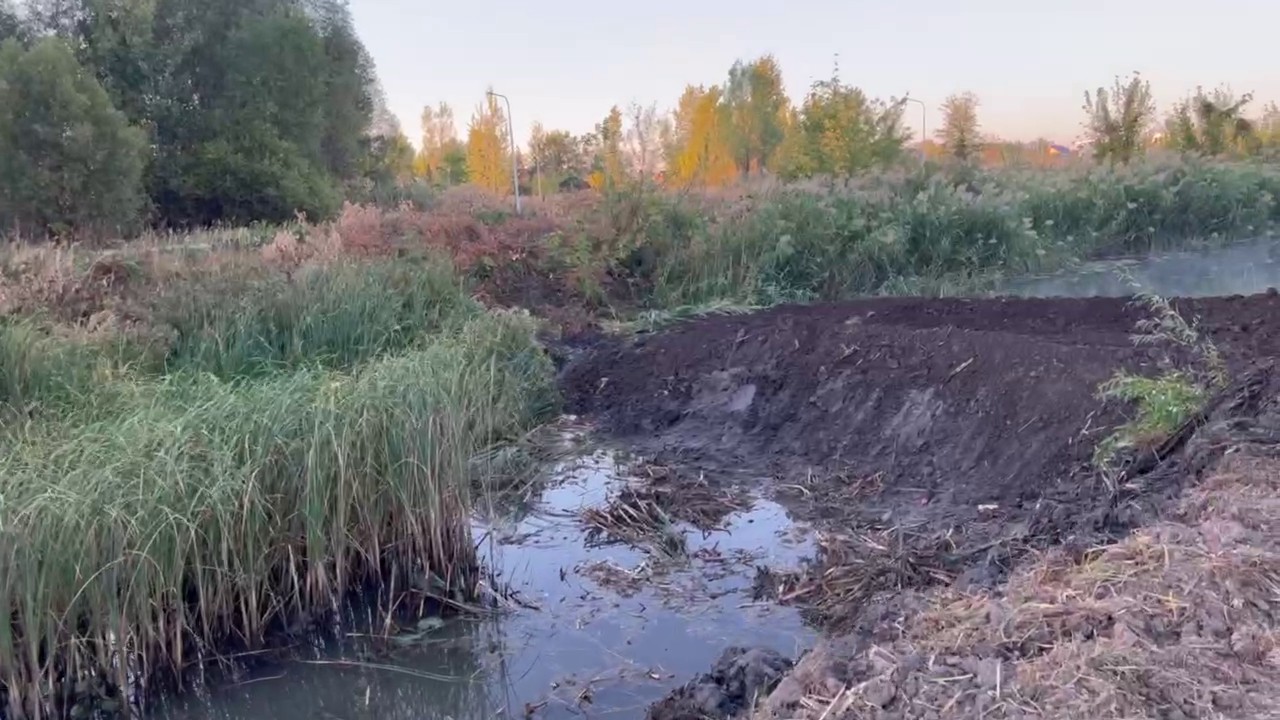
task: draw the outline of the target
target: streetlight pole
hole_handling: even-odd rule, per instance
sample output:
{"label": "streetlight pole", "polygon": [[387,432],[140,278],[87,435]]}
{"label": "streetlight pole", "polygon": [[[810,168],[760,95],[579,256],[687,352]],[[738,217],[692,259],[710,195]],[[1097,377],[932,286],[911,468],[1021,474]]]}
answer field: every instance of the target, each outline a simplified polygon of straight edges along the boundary
{"label": "streetlight pole", "polygon": [[507,107],[507,114],[509,138],[510,151],[512,155],[512,170],[515,210],[517,215],[521,214],[521,201],[518,180],[518,161],[515,144],[512,118],[510,100],[504,95],[491,91],[486,91],[487,95],[503,99]]}
{"label": "streetlight pole", "polygon": [[923,101],[907,96],[903,98],[903,102],[911,102],[919,104],[922,109],[922,132],[921,155],[923,159],[925,156],[925,144],[927,141],[927,107]]}

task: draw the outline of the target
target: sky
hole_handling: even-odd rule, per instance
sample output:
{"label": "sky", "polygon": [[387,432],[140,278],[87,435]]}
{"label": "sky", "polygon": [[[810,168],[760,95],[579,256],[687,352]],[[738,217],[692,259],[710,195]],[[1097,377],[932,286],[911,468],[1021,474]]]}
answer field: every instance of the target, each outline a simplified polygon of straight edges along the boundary
{"label": "sky", "polygon": [[470,2],[431,0],[350,0],[357,31],[374,58],[389,106],[412,141],[418,142],[421,108],[443,101],[453,106],[460,135],[488,87],[509,96],[517,141],[526,142],[533,122],[577,133],[590,131],[615,104],[625,109],[632,101],[670,110],[687,84],[722,84],[733,61],[771,53],[779,60],[790,97],[799,101],[812,81],[828,77],[838,57],[841,79],[881,99],[909,94],[927,105],[924,119],[919,105],[908,105],[906,119],[917,134],[926,122],[931,136],[941,116],[939,106],[949,93],[969,90],[979,95],[982,131],[1013,140],[1045,139],[1066,143],[1081,135],[1083,93],[1137,71],[1150,80],[1160,114],[1200,85],[1210,88],[1226,84],[1238,93],[1254,92],[1253,111],[1280,97],[1280,53],[1276,53],[1280,0],[915,0],[898,4],[880,0],[650,0],[646,2],[493,0]]}

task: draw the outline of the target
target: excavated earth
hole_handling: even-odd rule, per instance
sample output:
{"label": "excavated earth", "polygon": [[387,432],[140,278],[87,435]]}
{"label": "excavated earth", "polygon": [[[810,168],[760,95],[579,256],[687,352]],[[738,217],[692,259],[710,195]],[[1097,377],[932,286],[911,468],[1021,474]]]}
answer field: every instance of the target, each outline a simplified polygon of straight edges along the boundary
{"label": "excavated earth", "polygon": [[[1149,311],[1123,299],[877,299],[826,305],[781,307],[749,315],[704,317],[660,332],[628,338],[597,338],[562,370],[561,383],[570,412],[592,418],[606,434],[706,483],[751,483],[821,530],[818,555],[807,570],[788,575],[761,568],[760,595],[801,606],[811,621],[845,645],[837,664],[849,676],[857,653],[906,634],[904,620],[924,612],[938,592],[1001,596],[1010,582],[1048,553],[1070,564],[1088,563],[1096,547],[1121,541],[1173,512],[1186,490],[1235,442],[1203,440],[1206,422],[1267,438],[1274,433],[1256,420],[1280,390],[1270,365],[1280,352],[1280,299],[1275,292],[1255,296],[1177,300],[1173,306],[1221,350],[1234,383],[1200,417],[1170,440],[1131,457],[1124,472],[1102,477],[1091,460],[1098,442],[1127,420],[1133,408],[1098,399],[1098,386],[1120,370],[1151,376],[1195,361],[1183,347],[1134,343],[1132,334]],[[725,673],[713,670],[649,710],[653,718],[728,717],[760,703],[707,690]],[[971,717],[975,707],[963,704],[950,711],[888,710],[897,694],[861,699],[829,717]],[[860,678],[827,674],[826,698]],[[803,717],[801,698],[797,694],[777,717]]]}

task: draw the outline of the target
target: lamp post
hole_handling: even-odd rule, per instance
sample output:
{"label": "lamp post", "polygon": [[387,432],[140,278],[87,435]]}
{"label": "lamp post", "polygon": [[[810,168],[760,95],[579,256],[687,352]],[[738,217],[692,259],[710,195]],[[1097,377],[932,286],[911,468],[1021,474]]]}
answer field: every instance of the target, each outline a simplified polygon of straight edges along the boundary
{"label": "lamp post", "polygon": [[517,215],[521,214],[521,201],[518,180],[518,160],[515,145],[510,101],[505,95],[490,91],[486,91],[487,95],[499,98],[505,101],[507,108],[507,114],[509,138],[510,151],[512,155],[512,170],[515,210]]}
{"label": "lamp post", "polygon": [[922,130],[921,157],[925,158],[925,144],[927,141],[927,107],[923,101],[907,96],[903,98],[903,102],[911,102],[919,104],[922,109]]}

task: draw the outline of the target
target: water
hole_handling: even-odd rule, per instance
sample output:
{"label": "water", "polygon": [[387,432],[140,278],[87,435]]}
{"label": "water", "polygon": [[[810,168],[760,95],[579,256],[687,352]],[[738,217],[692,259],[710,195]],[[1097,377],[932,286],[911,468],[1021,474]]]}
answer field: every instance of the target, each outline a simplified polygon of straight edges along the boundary
{"label": "water", "polygon": [[361,659],[359,641],[326,647],[229,684],[166,700],[150,717],[178,720],[323,719],[524,718],[528,707],[539,718],[629,718],[642,716],[644,707],[696,673],[705,672],[729,644],[767,645],[794,657],[815,639],[793,609],[750,601],[754,565],[794,566],[813,552],[806,529],[793,525],[780,505],[758,499],[750,510],[730,517],[724,529],[706,535],[687,527],[688,565],[665,573],[646,552],[621,546],[588,547],[575,513],[585,506],[602,505],[623,481],[615,457],[603,451],[554,467],[548,487],[530,502],[511,501],[483,510],[476,537],[524,606],[494,618],[423,622],[423,631],[408,637],[388,656],[369,657],[361,666],[341,663]]}
{"label": "water", "polygon": [[1132,295],[1135,289],[1126,274],[1144,291],[1167,297],[1195,297],[1260,293],[1271,287],[1280,287],[1280,240],[1264,238],[1215,248],[1164,253],[1138,259],[1089,262],[1075,268],[1051,275],[1012,279],[998,293],[1028,297],[1060,297],[1123,296]]}

